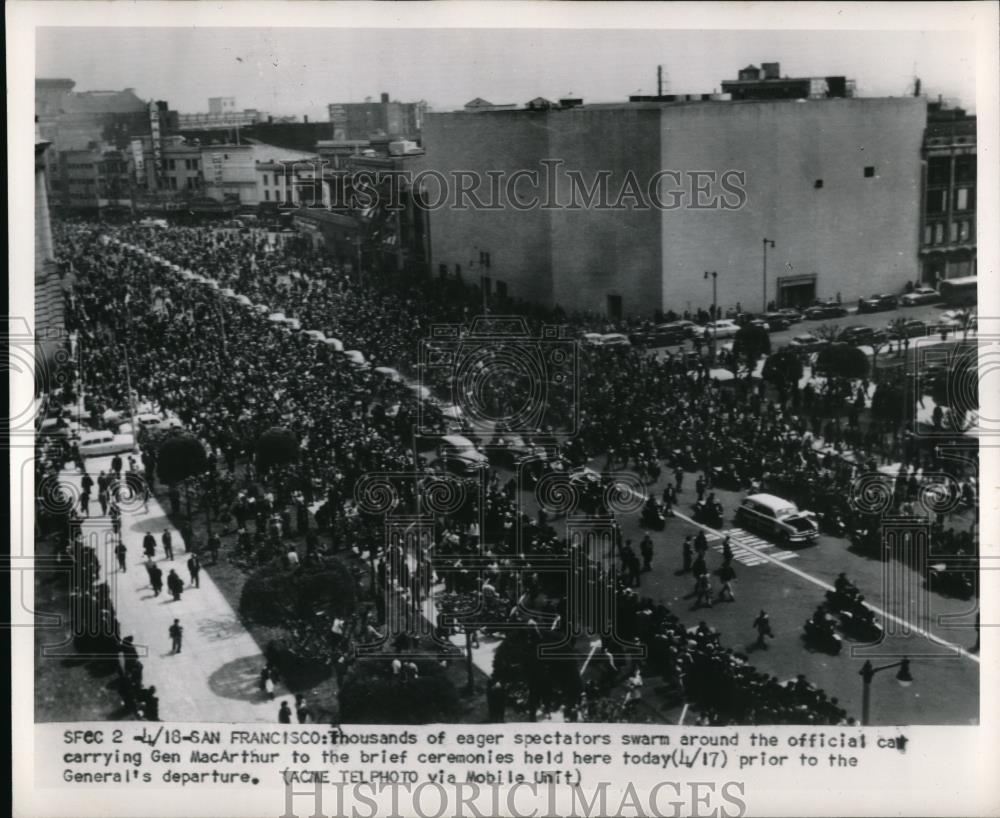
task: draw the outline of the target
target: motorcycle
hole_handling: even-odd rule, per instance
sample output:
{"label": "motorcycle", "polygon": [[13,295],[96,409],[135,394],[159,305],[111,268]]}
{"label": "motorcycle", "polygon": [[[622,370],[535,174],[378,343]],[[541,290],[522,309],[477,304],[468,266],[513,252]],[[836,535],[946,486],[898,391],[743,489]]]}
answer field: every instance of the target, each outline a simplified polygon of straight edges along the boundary
{"label": "motorcycle", "polygon": [[717,501],[710,503],[706,500],[702,500],[695,503],[693,515],[695,522],[714,527],[721,526],[723,519],[723,506]]}
{"label": "motorcycle", "polygon": [[946,563],[938,563],[930,566],[927,579],[928,587],[950,596],[966,599],[971,598],[975,592],[974,575],[967,571],[949,571]]}
{"label": "motorcycle", "polygon": [[824,651],[835,655],[841,652],[843,645],[842,639],[836,632],[831,622],[827,622],[823,627],[818,625],[811,619],[807,619],[804,625],[804,638],[806,642]]}
{"label": "motorcycle", "polygon": [[826,595],[826,606],[838,619],[841,630],[857,639],[872,642],[880,641],[884,634],[884,629],[872,610],[865,603],[855,587],[851,586],[846,592],[828,591]]}
{"label": "motorcycle", "polygon": [[659,531],[665,527],[665,515],[659,503],[650,498],[646,503],[643,509],[641,517],[641,527],[648,528]]}

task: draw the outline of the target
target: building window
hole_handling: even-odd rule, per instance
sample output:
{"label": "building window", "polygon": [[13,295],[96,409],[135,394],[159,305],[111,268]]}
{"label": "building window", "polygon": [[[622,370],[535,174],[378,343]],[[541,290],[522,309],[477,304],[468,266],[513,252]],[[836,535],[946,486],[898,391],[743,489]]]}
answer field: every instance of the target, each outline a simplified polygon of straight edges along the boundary
{"label": "building window", "polygon": [[958,241],[958,237],[959,230],[958,227],[958,222],[952,221],[949,225],[949,241],[953,243]]}
{"label": "building window", "polygon": [[932,190],[927,192],[927,197],[926,212],[929,214],[939,214],[945,212],[946,200],[946,192],[942,190]]}
{"label": "building window", "polygon": [[933,229],[931,225],[925,225],[924,229],[924,233],[923,242],[926,246],[932,244],[933,238]]}
{"label": "building window", "polygon": [[969,240],[970,236],[970,221],[963,221],[959,223],[959,239],[964,242]]}
{"label": "building window", "polygon": [[936,157],[928,159],[927,174],[927,184],[932,185],[948,185],[950,181],[951,165],[949,158]]}
{"label": "building window", "polygon": [[937,223],[935,227],[934,244],[942,244],[944,241],[944,223]]}
{"label": "building window", "polygon": [[266,174],[263,174],[263,185],[266,186],[268,185],[268,174],[264,173]]}
{"label": "building window", "polygon": [[875,166],[864,166],[864,178],[871,178],[875,177]]}
{"label": "building window", "polygon": [[976,156],[958,156],[955,161],[955,179],[956,183],[974,183],[976,179],[976,171],[977,169]]}
{"label": "building window", "polygon": [[171,170],[175,170],[175,160],[173,159],[169,159],[168,162],[168,169]]}
{"label": "building window", "polygon": [[814,188],[817,189],[822,189],[823,187],[823,179],[816,179],[814,183]]}
{"label": "building window", "polygon": [[955,192],[954,209],[960,211],[970,210],[974,208],[974,196],[972,195],[973,189],[969,188],[957,188]]}
{"label": "building window", "polygon": [[270,201],[270,191],[266,189],[264,190],[265,200],[266,201]]}

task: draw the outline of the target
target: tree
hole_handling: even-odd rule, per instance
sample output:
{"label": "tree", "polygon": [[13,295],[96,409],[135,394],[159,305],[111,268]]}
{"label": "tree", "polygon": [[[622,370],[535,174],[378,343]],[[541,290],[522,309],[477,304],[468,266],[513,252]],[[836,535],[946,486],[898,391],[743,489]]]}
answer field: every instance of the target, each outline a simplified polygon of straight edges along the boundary
{"label": "tree", "polygon": [[827,324],[823,324],[814,329],[812,334],[817,338],[830,344],[837,343],[842,335],[842,328],[836,325]]}
{"label": "tree", "polygon": [[872,350],[871,372],[873,380],[878,380],[878,375],[877,363],[880,352],[888,346],[890,342],[887,335],[880,333],[876,333],[873,337],[869,344]]}
{"label": "tree", "polygon": [[792,349],[784,348],[766,359],[762,372],[763,379],[782,391],[790,386],[797,385],[803,374],[803,365],[799,356]]}
{"label": "tree", "polygon": [[355,581],[346,565],[338,558],[329,558],[317,564],[309,564],[296,568],[286,568],[276,561],[264,565],[248,578],[241,593],[239,608],[241,617],[262,625],[286,625],[299,621],[314,621],[318,610],[336,617],[347,617],[354,611],[356,599]]}
{"label": "tree", "polygon": [[460,703],[458,692],[449,678],[431,662],[418,662],[419,675],[415,678],[402,678],[391,673],[389,659],[379,660],[371,657],[357,661],[348,673],[338,695],[340,710],[339,719],[341,723],[358,724],[409,724],[454,723],[459,715]]}
{"label": "tree", "polygon": [[733,341],[733,358],[736,363],[742,358],[747,366],[748,376],[754,371],[757,362],[762,356],[770,354],[771,349],[770,336],[767,330],[762,327],[752,324],[746,324],[737,331]]}
{"label": "tree", "polygon": [[869,363],[867,357],[859,348],[850,346],[846,344],[834,344],[819,351],[816,364],[817,372],[831,379],[844,380],[852,380],[866,378],[869,372]]}
{"label": "tree", "polygon": [[514,708],[526,713],[532,721],[540,705],[556,706],[561,705],[576,706],[583,691],[577,663],[563,658],[544,659],[541,654],[542,645],[549,637],[534,631],[513,631],[507,634],[494,655],[493,677],[506,685],[508,690],[508,700]]}
{"label": "tree", "polygon": [[288,465],[297,461],[299,456],[299,442],[294,432],[283,427],[272,427],[263,433],[257,443],[257,466],[261,473],[265,474],[273,469]]}
{"label": "tree", "polygon": [[904,389],[894,382],[886,381],[878,385],[872,398],[871,411],[874,418],[895,430],[909,417],[906,404],[906,395]]}
{"label": "tree", "polygon": [[156,468],[159,480],[172,487],[184,483],[187,516],[190,521],[190,507],[189,480],[205,472],[208,467],[208,461],[204,446],[199,439],[190,434],[183,433],[173,435],[165,439],[159,449]]}

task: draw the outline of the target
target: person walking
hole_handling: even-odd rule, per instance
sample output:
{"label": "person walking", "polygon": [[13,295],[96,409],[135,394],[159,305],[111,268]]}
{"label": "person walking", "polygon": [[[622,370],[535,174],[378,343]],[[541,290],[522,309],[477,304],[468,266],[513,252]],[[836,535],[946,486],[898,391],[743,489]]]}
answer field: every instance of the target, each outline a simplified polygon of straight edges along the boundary
{"label": "person walking", "polygon": [[120,475],[123,465],[122,457],[117,453],[113,458],[111,464],[111,470],[116,476]]}
{"label": "person walking", "polygon": [[143,693],[141,701],[141,715],[144,721],[159,722],[159,700],[156,694],[156,690],[155,686],[151,686]]}
{"label": "person walking", "polygon": [[127,553],[127,549],[123,542],[120,539],[115,551],[120,571],[123,573],[127,572],[127,566],[126,561]]}
{"label": "person walking", "polygon": [[647,532],[640,544],[640,551],[643,561],[642,572],[647,572],[651,571],[651,565],[654,552],[652,541]]}
{"label": "person walking", "polygon": [[178,619],[175,618],[168,631],[172,645],[171,654],[177,654],[181,653],[182,646],[183,628],[180,624]]}
{"label": "person walking", "polygon": [[305,697],[301,694],[296,694],[295,712],[298,723],[303,724],[309,721],[310,714]]}
{"label": "person walking", "polygon": [[154,593],[154,597],[158,597],[163,589],[163,571],[153,562],[148,568],[150,576],[150,583]]}
{"label": "person walking", "polygon": [[734,557],[731,545],[731,539],[729,535],[725,535],[722,546],[722,552],[724,563],[724,565],[729,565],[732,561]]}
{"label": "person walking", "polygon": [[683,566],[680,572],[682,574],[686,574],[690,572],[691,568],[693,553],[692,536],[687,534],[682,546]]}
{"label": "person walking", "polygon": [[735,601],[734,584],[736,577],[735,571],[730,563],[726,563],[720,568],[718,573],[722,586],[719,593],[719,601],[727,601],[731,602]]}
{"label": "person walking", "polygon": [[703,604],[708,607],[713,607],[712,599],[711,584],[710,579],[707,573],[702,573],[697,575],[695,586],[695,607],[699,607]]}
{"label": "person walking", "polygon": [[682,466],[678,466],[675,470],[674,474],[675,480],[675,486],[676,494],[680,494],[682,490],[683,482],[685,474],[684,470]]}
{"label": "person walking", "polygon": [[173,561],[174,557],[172,543],[172,535],[169,529],[165,529],[162,536],[162,544],[167,560]]}
{"label": "person walking", "polygon": [[143,551],[148,560],[152,560],[155,558],[156,544],[155,538],[153,534],[147,531],[143,538]]}
{"label": "person walking", "polygon": [[207,546],[212,559],[212,565],[216,565],[218,562],[218,557],[221,546],[221,540],[218,534],[213,532],[208,539]]}
{"label": "person walking", "polygon": [[201,568],[201,565],[197,554],[192,554],[187,563],[192,586],[196,588],[200,587],[199,577]]}
{"label": "person walking", "polygon": [[287,700],[283,700],[279,709],[278,718],[280,724],[291,724],[291,717],[292,713]]}
{"label": "person walking", "polygon": [[697,499],[700,503],[703,500],[707,486],[704,475],[700,475],[696,481],[695,487]]}
{"label": "person walking", "polygon": [[753,622],[753,627],[757,630],[758,636],[754,646],[761,648],[767,648],[765,637],[773,638],[774,636],[770,623],[769,616],[765,610],[761,609],[758,615]]}
{"label": "person walking", "polygon": [[174,601],[180,601],[184,586],[183,580],[177,575],[175,570],[171,569],[167,578],[167,586],[169,591],[174,598]]}
{"label": "person walking", "polygon": [[699,531],[695,538],[694,549],[699,557],[704,558],[708,549],[708,541],[703,529]]}

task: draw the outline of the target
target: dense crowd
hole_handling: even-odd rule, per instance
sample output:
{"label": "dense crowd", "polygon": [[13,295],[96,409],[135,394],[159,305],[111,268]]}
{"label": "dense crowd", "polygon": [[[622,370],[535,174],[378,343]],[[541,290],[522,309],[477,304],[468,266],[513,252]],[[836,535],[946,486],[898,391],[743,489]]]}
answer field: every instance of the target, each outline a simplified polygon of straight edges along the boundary
{"label": "dense crowd", "polygon": [[[140,400],[174,413],[209,449],[213,481],[205,488],[218,515],[235,517],[239,551],[259,564],[280,551],[291,523],[280,516],[288,505],[324,500],[323,523],[339,542],[361,554],[376,548],[375,520],[354,504],[354,488],[367,473],[411,471],[416,455],[411,444],[421,399],[405,381],[384,377],[373,365],[424,375],[443,401],[461,399],[446,370],[420,373],[419,342],[434,324],[467,322],[481,306],[480,294],[454,280],[359,280],[327,266],[307,242],[294,236],[274,245],[266,235],[190,228],[149,229],[61,223],[56,228],[60,257],[71,262],[77,283],[66,312],[82,353],[83,386],[93,418]],[[932,472],[953,471],[959,494],[968,502],[969,467],[946,463],[935,450],[856,421],[869,398],[859,383],[849,423],[824,418],[823,399],[812,385],[791,388],[774,401],[760,380],[715,381],[704,362],[681,352],[652,356],[631,348],[582,348],[578,385],[578,429],[563,451],[573,465],[604,457],[607,468],[633,468],[653,481],[663,466],[702,471],[708,483],[729,479],[739,487],[770,488],[842,522],[852,514],[851,487],[858,475],[891,461],[902,461],[893,491],[897,508],[917,499]],[[481,499],[473,491],[458,510],[437,516],[432,571],[428,553],[384,552],[378,562],[379,579],[416,611],[439,580],[443,615],[475,603],[484,613],[480,631],[530,620],[541,629],[575,614],[566,608],[566,579],[555,579],[531,561],[568,554],[570,547],[541,516],[531,519],[519,513],[513,483],[501,486],[495,478]],[[711,723],[807,721],[838,724],[844,712],[801,679],[787,686],[754,670],[744,657],[720,647],[717,635],[688,629],[667,609],[637,595],[627,581],[616,591],[631,637],[648,646],[650,667],[701,704]],[[234,478],[236,460],[253,460],[257,441],[272,427],[289,428],[301,443],[299,464],[280,475],[269,475],[272,491],[258,491],[251,467],[241,483]],[[173,268],[135,252],[124,244],[132,242],[265,306],[364,353],[369,364],[361,365],[214,288],[185,282]],[[524,313],[532,330],[547,322],[565,322],[573,331],[627,329],[508,302],[494,306]],[[488,398],[494,409],[523,403],[524,377],[508,372],[493,380]],[[943,513],[935,522],[940,540],[973,550],[973,538],[945,529]],[[581,559],[578,568],[593,587],[608,583],[607,569]],[[419,491],[403,480],[397,487],[406,506],[417,507]],[[571,416],[566,393],[556,393],[555,423]],[[363,640],[373,623],[351,623],[349,635]],[[446,615],[438,621],[443,631],[453,628]]]}

